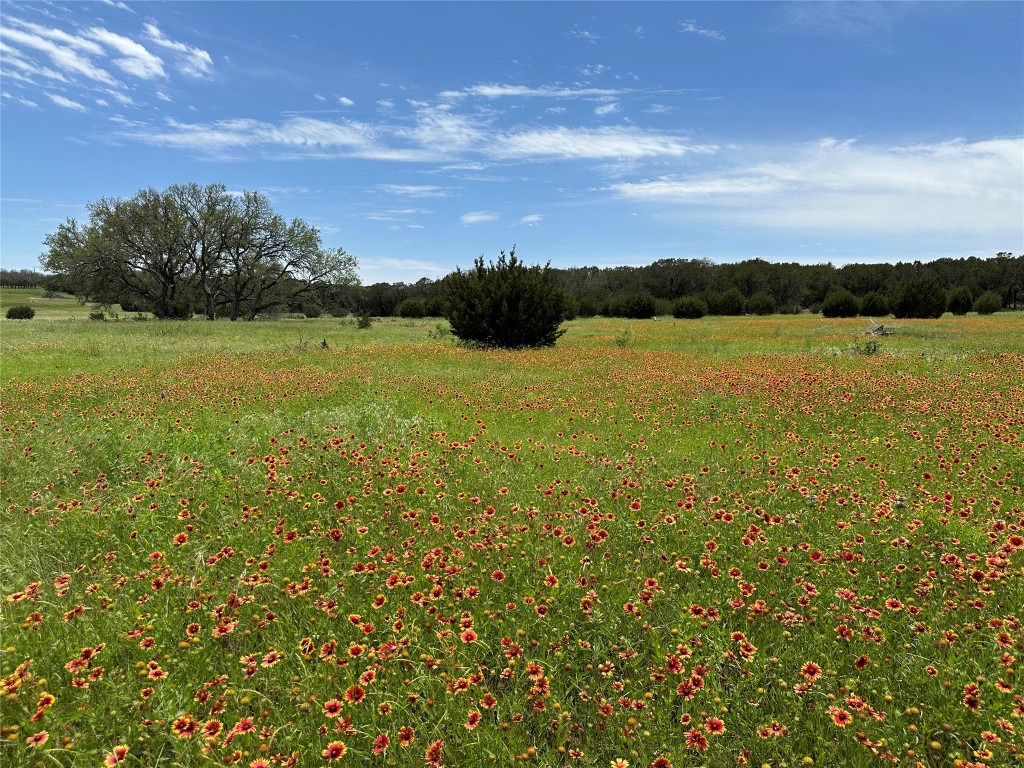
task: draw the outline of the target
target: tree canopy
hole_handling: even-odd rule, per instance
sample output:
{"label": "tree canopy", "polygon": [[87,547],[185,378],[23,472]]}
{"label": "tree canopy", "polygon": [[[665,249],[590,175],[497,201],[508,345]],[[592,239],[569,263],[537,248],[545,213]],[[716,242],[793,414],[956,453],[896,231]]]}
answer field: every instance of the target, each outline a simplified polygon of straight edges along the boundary
{"label": "tree canopy", "polygon": [[88,205],[89,219],[84,225],[70,218],[44,240],[48,250],[40,257],[43,268],[75,285],[77,294],[85,300],[150,310],[159,318],[187,317],[198,310],[210,321],[220,314],[250,320],[265,312],[294,303],[298,297],[323,286],[357,285],[356,259],[341,248],[324,249],[317,229],[297,218],[289,222],[273,211],[265,195],[251,190],[235,195],[218,183],[204,187],[193,184],[173,185],[162,192],[147,188],[128,199],[104,199]]}

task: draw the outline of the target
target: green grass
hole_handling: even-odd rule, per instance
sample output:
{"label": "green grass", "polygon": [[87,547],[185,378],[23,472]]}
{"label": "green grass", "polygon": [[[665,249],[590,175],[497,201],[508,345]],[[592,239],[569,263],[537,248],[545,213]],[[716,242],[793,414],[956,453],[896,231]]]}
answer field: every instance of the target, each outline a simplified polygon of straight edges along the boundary
{"label": "green grass", "polygon": [[[2,321],[0,484],[0,635],[0,764],[97,765],[124,744],[129,765],[206,765],[212,762],[328,764],[322,753],[334,741],[347,745],[341,764],[423,766],[428,745],[442,740],[445,765],[634,765],[825,765],[1012,765],[1020,762],[1021,694],[1016,671],[1024,646],[1021,482],[1024,357],[1019,314],[897,322],[895,334],[864,355],[866,322],[805,316],[655,321],[574,320],[556,348],[521,352],[465,350],[438,333],[437,321],[380,320],[367,331],[335,318],[268,322]],[[184,738],[191,721],[221,732]],[[403,727],[416,732],[409,747],[399,745]],[[324,707],[334,698],[345,703],[329,718]]]}

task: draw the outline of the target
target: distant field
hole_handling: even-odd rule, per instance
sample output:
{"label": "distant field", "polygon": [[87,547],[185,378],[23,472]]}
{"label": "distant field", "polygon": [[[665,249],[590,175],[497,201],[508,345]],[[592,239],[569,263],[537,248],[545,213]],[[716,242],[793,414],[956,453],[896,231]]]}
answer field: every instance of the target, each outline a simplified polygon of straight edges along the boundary
{"label": "distant field", "polygon": [[[556,348],[525,352],[473,351],[455,346],[438,320],[380,320],[367,330],[333,318],[248,323],[87,321],[88,308],[38,296],[36,320],[1,321],[0,566],[0,765],[206,765],[559,766],[1004,766],[1023,764],[1024,699],[1018,671],[1024,648],[1024,318],[1019,313],[891,322],[891,336],[866,336],[868,322],[806,315],[645,321],[574,320]],[[4,289],[0,309],[29,295]]]}
{"label": "distant field", "polygon": [[[35,320],[58,320],[87,319],[92,309],[92,305],[82,304],[73,296],[66,294],[58,294],[52,298],[47,298],[45,289],[39,288],[5,288],[0,288],[0,318],[5,317],[8,307],[16,305],[27,305],[36,310]],[[113,310],[121,318],[129,318],[138,315],[147,317],[148,313],[123,313],[118,305],[114,305]]]}

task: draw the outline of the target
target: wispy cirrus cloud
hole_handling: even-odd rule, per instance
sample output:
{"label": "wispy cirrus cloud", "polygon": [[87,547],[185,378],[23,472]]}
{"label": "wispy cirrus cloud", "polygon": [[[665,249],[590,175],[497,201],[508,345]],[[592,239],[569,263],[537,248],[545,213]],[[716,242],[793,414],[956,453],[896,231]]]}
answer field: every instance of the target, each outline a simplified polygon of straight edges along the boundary
{"label": "wispy cirrus cloud", "polygon": [[713,153],[717,148],[712,145],[697,145],[688,143],[675,136],[631,127],[587,128],[570,128],[556,127],[515,132],[494,138],[490,152],[495,157],[503,159],[602,159],[660,157],[679,157],[689,153]]}
{"label": "wispy cirrus cloud", "polygon": [[199,48],[167,37],[154,22],[148,22],[143,26],[146,37],[158,46],[175,53],[177,65],[180,72],[190,77],[201,78],[209,76],[214,68],[212,58],[208,52]]}
{"label": "wispy cirrus cloud", "polygon": [[87,108],[79,102],[67,98],[58,94],[47,93],[46,95],[53,103],[65,108],[83,112],[87,111]]}
{"label": "wispy cirrus cloud", "polygon": [[699,26],[694,19],[689,19],[684,21],[680,22],[679,26],[681,31],[703,37],[710,40],[719,41],[725,41],[725,36],[720,32],[716,30]]}
{"label": "wispy cirrus cloud", "polygon": [[1023,234],[1020,213],[1024,206],[1024,139],[1018,137],[969,142],[958,139],[939,143],[898,146],[862,146],[851,140],[825,139],[812,144],[778,148],[756,163],[739,163],[723,171],[662,178],[614,185],[611,190],[622,197],[666,205],[682,210],[695,206],[722,219],[773,228],[889,233],[935,231]]}
{"label": "wispy cirrus cloud", "polygon": [[386,193],[414,198],[435,198],[446,197],[450,194],[448,190],[442,187],[435,185],[411,185],[389,184],[381,184],[376,188]]}
{"label": "wispy cirrus cloud", "polygon": [[872,0],[863,0],[859,2],[821,2],[813,1],[787,4],[783,6],[785,18],[790,27],[818,34],[837,35],[856,37],[868,36],[888,32],[908,13],[914,10],[914,3],[876,2]]}
{"label": "wispy cirrus cloud", "polygon": [[532,86],[524,85],[513,85],[505,83],[486,83],[452,91],[442,91],[439,96],[443,99],[458,99],[468,96],[478,96],[489,99],[499,99],[508,97],[558,99],[587,99],[620,96],[629,91],[619,88],[584,88],[553,85]]}
{"label": "wispy cirrus cloud", "polygon": [[500,217],[495,213],[487,211],[476,211],[463,214],[460,219],[463,225],[469,225],[488,222],[497,220]]}
{"label": "wispy cirrus cloud", "polygon": [[116,51],[122,56],[113,60],[114,64],[124,72],[140,79],[166,78],[163,62],[160,58],[149,51],[142,45],[131,39],[102,28],[94,27],[88,31],[89,37]]}
{"label": "wispy cirrus cloud", "polygon": [[557,126],[546,128],[501,130],[474,117],[434,107],[417,110],[410,118],[370,123],[347,120],[333,120],[296,116],[273,122],[244,118],[192,124],[170,119],[162,126],[130,122],[120,123],[115,136],[148,144],[178,148],[227,159],[237,150],[260,150],[264,156],[297,158],[352,157],[377,160],[455,164],[482,167],[486,163],[520,161],[599,160],[677,157],[690,153],[706,154],[716,151],[716,146],[693,144],[675,135],[630,126],[593,128]]}
{"label": "wispy cirrus cloud", "polygon": [[[208,74],[212,68],[212,59],[208,53],[192,46],[172,40],[161,33],[155,24],[147,23],[141,35],[137,38],[96,25],[68,30],[58,26],[32,22],[7,13],[0,21],[0,48],[4,61],[5,76],[19,83],[24,89],[60,88],[65,100],[78,103],[85,97],[102,106],[109,97],[126,106],[135,104],[133,81],[167,82],[169,76],[164,60],[154,49],[165,48],[175,52],[180,71],[192,75]],[[97,90],[102,94],[98,99],[94,95]]]}

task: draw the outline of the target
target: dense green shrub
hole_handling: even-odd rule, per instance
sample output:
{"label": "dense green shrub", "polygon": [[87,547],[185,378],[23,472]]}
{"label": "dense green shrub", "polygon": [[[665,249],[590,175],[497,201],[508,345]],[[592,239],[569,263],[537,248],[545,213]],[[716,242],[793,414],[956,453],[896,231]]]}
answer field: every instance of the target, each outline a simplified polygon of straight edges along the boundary
{"label": "dense green shrub", "polygon": [[579,300],[577,307],[577,316],[583,318],[588,318],[593,317],[600,313],[600,307],[597,301],[593,297],[585,296]]}
{"label": "dense green shrub", "polygon": [[413,299],[409,298],[401,302],[398,307],[398,315],[403,318],[422,318],[426,316],[426,305],[424,301],[420,299]]}
{"label": "dense green shrub", "polygon": [[35,315],[35,309],[26,305],[15,305],[8,308],[6,312],[6,318],[14,320],[27,320],[32,319]]}
{"label": "dense green shrub", "polygon": [[841,288],[833,288],[826,296],[821,305],[821,312],[824,317],[834,318],[853,317],[858,315],[862,308],[861,301],[848,290]]}
{"label": "dense green shrub", "polygon": [[191,302],[186,299],[171,299],[166,302],[166,314],[160,319],[183,320],[188,320],[192,318],[193,314],[193,308]]}
{"label": "dense green shrub", "polygon": [[721,316],[743,315],[745,307],[745,300],[743,294],[736,287],[720,292],[714,291],[708,292],[705,296],[709,314]]}
{"label": "dense green shrub", "polygon": [[516,256],[514,247],[508,255],[502,250],[498,261],[485,265],[482,255],[477,259],[472,270],[463,273],[459,268],[445,279],[446,314],[454,335],[466,343],[482,347],[517,348],[552,346],[564,332],[560,327],[565,314],[566,295],[556,282],[549,265],[527,267]]}
{"label": "dense green shrub", "polygon": [[973,297],[969,288],[965,286],[958,286],[949,293],[948,308],[952,314],[960,316],[966,315],[973,308]]}
{"label": "dense green shrub", "polygon": [[981,315],[990,315],[1002,309],[1002,299],[1000,295],[993,291],[987,291],[979,296],[974,302],[973,307],[974,311]]}
{"label": "dense green shrub", "polygon": [[644,292],[634,292],[614,297],[610,303],[609,312],[610,316],[637,319],[648,319],[657,315],[657,304],[655,299],[651,294]]}
{"label": "dense green shrub", "polygon": [[682,297],[675,303],[672,313],[674,317],[682,319],[698,319],[708,315],[708,306],[706,302],[698,296],[692,295]]}
{"label": "dense green shrub", "polygon": [[862,299],[860,313],[863,316],[873,317],[889,315],[891,311],[889,299],[883,294],[875,291],[866,294]]}
{"label": "dense green shrub", "polygon": [[947,303],[947,296],[941,285],[935,277],[930,275],[924,275],[906,281],[899,286],[893,306],[893,313],[896,318],[907,318],[932,319],[939,318],[946,311]]}
{"label": "dense green shrub", "polygon": [[750,314],[759,315],[769,315],[775,313],[777,306],[775,299],[765,291],[761,291],[752,295],[745,303],[745,311]]}

